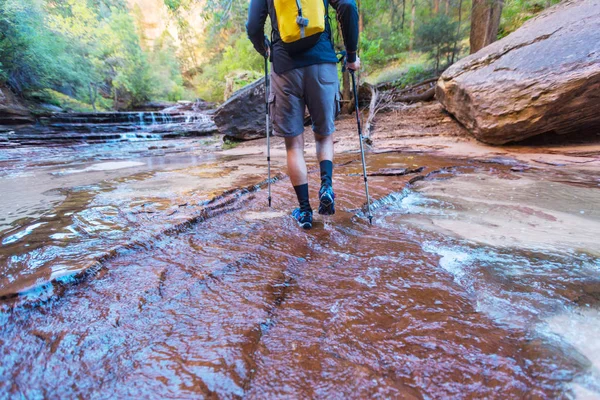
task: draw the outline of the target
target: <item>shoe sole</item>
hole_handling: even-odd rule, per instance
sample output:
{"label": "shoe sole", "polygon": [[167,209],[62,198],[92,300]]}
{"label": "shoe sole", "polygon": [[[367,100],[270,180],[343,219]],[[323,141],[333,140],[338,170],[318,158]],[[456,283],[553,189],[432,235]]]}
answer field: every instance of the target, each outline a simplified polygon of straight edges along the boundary
{"label": "shoe sole", "polygon": [[335,213],[335,205],[334,200],[330,198],[332,197],[326,196],[322,196],[320,199],[320,203],[318,213],[321,215],[334,215]]}
{"label": "shoe sole", "polygon": [[298,225],[302,228],[306,230],[308,230],[312,229],[312,224],[307,222],[303,223],[298,222]]}

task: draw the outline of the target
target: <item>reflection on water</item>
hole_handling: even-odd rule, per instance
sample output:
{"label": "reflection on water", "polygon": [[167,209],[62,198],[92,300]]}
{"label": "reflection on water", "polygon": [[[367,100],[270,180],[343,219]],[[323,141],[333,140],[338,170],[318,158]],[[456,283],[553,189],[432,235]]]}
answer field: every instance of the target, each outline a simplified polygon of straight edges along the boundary
{"label": "reflection on water", "polygon": [[[599,229],[597,177],[577,178],[549,171],[510,172],[509,167],[421,156],[369,155],[370,171],[393,164],[425,166],[426,179],[407,186],[412,176],[370,178],[376,209],[373,227],[357,214],[365,200],[355,155],[340,156],[335,183],[339,211],[334,217],[316,217],[313,231],[299,230],[288,214],[295,203],[287,180],[273,184],[273,209],[266,208],[266,190],[229,192],[230,187],[251,187],[264,179],[262,156],[203,159],[196,165],[137,170],[140,166],[101,172],[121,175],[93,178],[94,170],[79,174],[89,180],[62,193],[66,199],[37,217],[13,222],[1,240],[29,231],[3,247],[3,287],[28,287],[29,306],[13,302],[0,313],[2,364],[0,368],[0,394],[17,397],[124,397],[373,398],[556,398],[600,394],[597,356],[600,297],[600,264],[596,236]],[[86,279],[71,279],[77,256],[94,266]],[[311,198],[316,198],[317,173],[311,173]],[[47,286],[48,277],[60,277],[60,283]]]}
{"label": "reflection on water", "polygon": [[69,169],[58,172],[51,173],[54,175],[80,173],[95,171],[110,171],[124,168],[128,168],[146,165],[142,162],[130,161],[121,161],[117,162],[107,162],[94,164],[90,166],[80,169]]}

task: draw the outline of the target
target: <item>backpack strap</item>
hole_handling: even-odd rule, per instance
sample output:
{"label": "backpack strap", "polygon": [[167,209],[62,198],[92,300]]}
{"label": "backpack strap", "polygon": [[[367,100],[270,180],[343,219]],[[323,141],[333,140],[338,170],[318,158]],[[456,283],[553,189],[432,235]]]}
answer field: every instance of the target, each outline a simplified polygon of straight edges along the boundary
{"label": "backpack strap", "polygon": [[300,29],[301,38],[305,38],[305,27],[309,25],[309,20],[303,17],[301,2],[300,0],[296,0],[296,3],[298,11],[298,15],[296,19],[296,23],[299,25]]}

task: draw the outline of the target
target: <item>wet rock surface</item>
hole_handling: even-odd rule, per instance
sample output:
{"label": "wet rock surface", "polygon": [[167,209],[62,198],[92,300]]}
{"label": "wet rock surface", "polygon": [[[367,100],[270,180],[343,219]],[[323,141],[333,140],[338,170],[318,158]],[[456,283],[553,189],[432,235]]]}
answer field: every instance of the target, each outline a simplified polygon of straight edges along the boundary
{"label": "wet rock surface", "polygon": [[194,101],[180,101],[168,107],[160,109],[161,111],[167,113],[187,112],[191,112],[200,113],[215,109],[216,103],[206,101],[202,99],[198,99]]}
{"label": "wet rock surface", "polygon": [[[600,324],[600,250],[595,239],[599,235],[600,153],[590,147],[501,150],[466,140],[437,106],[429,105],[381,115],[367,156],[375,219],[370,227],[361,211],[365,199],[353,117],[338,122],[335,179],[337,214],[331,217],[316,216],[314,230],[300,231],[288,213],[296,202],[285,172],[285,149],[281,138],[273,138],[273,208],[267,208],[265,139],[243,143],[228,151],[217,151],[221,138],[196,138],[53,147],[24,147],[0,152],[0,258],[2,298],[0,305],[0,393],[5,397],[104,397],[337,398],[565,398],[600,394],[597,328]],[[309,183],[314,207],[319,179],[314,144],[307,129]],[[459,148],[463,156],[443,154]]]}
{"label": "wet rock surface", "polygon": [[66,144],[82,142],[92,143],[97,142],[137,140],[155,140],[188,136],[206,136],[216,132],[216,127],[210,116],[205,112],[108,112],[86,113],[55,113],[48,117],[43,117],[38,120],[36,125],[13,130],[0,136],[0,147],[11,147],[23,145],[58,144]]}
{"label": "wet rock surface", "polygon": [[579,137],[593,135],[597,141],[600,133],[600,98],[598,94],[600,87],[600,2],[596,0],[565,1],[545,11],[508,36],[459,61],[448,69],[438,81],[437,98],[477,139],[490,144],[501,144],[518,141],[540,135]]}
{"label": "wet rock surface", "polygon": [[265,128],[265,92],[264,77],[237,91],[222,105],[217,109],[214,120],[220,131],[227,138],[238,140],[249,140],[266,137]]}

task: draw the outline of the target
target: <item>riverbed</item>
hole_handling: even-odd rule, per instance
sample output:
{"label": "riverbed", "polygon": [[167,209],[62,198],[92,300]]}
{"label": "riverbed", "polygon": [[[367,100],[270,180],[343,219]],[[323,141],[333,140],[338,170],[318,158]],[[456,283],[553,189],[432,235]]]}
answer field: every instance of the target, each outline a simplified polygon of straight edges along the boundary
{"label": "riverbed", "polygon": [[[360,159],[349,133],[338,142],[334,182],[338,212],[332,217],[317,216],[312,231],[299,230],[289,214],[295,203],[285,171],[285,155],[280,141],[274,141],[273,207],[267,205],[265,157],[262,143],[223,150],[217,137],[10,149],[0,155],[0,241],[1,348],[0,389],[1,397],[168,398],[220,397],[224,398],[592,398],[600,396],[600,241],[600,171],[589,164],[573,167],[524,161],[522,156],[557,164],[554,155],[544,158],[531,149],[484,156],[459,156],[452,151],[399,147],[398,141],[372,148],[368,156],[374,219],[371,226],[365,218]],[[309,159],[311,198],[316,199],[318,172],[312,155]],[[407,171],[403,176],[374,176],[384,168]]]}

